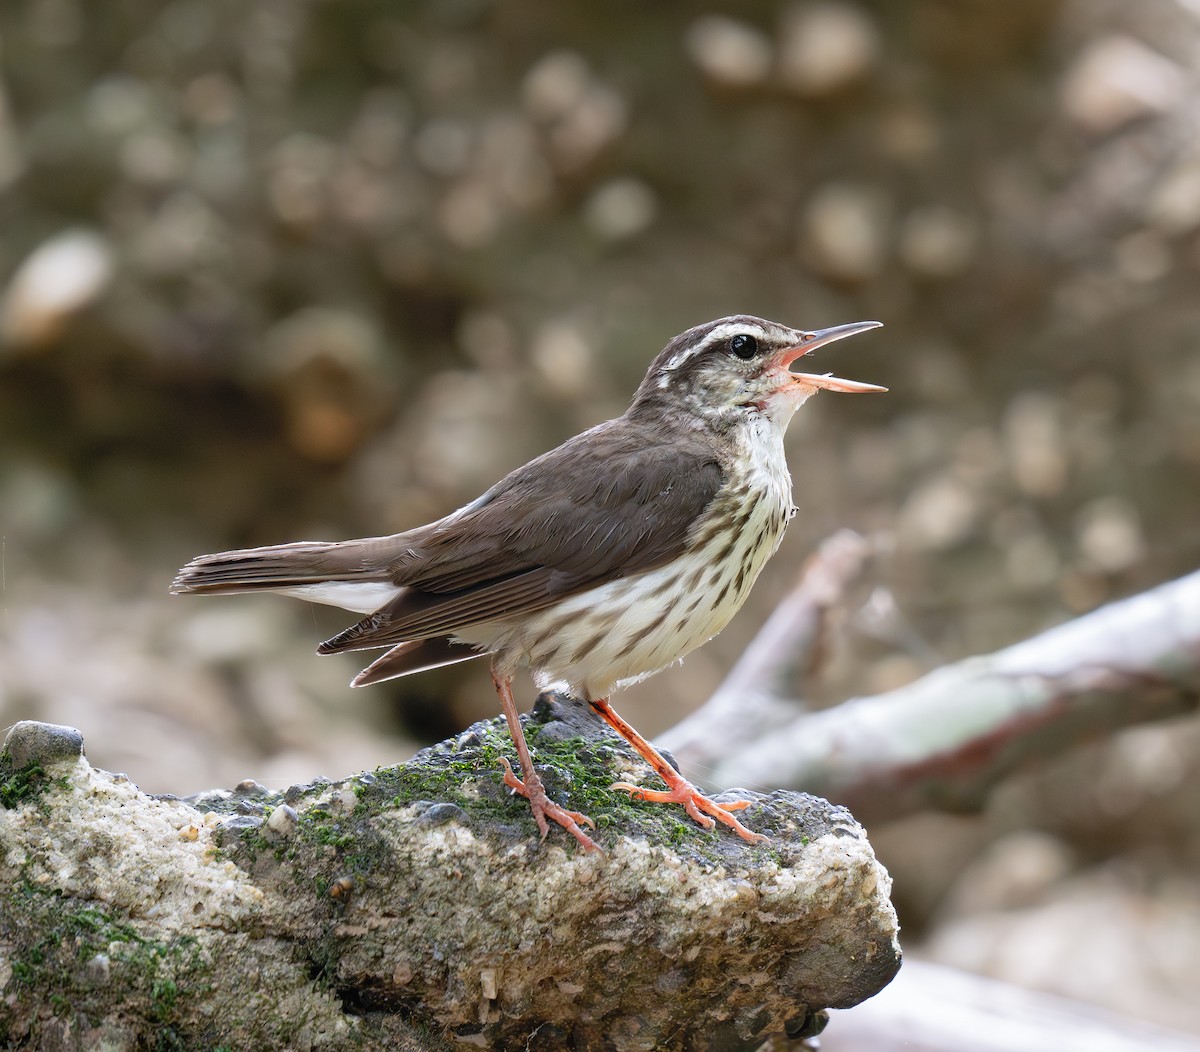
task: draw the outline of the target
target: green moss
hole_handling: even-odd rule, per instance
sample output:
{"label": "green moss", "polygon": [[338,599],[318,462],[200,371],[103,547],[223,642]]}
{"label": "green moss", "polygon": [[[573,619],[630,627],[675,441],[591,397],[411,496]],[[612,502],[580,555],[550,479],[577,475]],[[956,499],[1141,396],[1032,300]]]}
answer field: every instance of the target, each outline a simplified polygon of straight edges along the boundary
{"label": "green moss", "polygon": [[23,942],[17,932],[11,949],[12,977],[9,994],[29,1006],[49,1004],[54,1014],[61,1017],[81,1016],[99,1022],[109,1011],[105,986],[89,979],[89,963],[104,955],[124,990],[147,993],[152,1022],[161,1036],[179,1031],[178,1002],[203,975],[203,964],[195,939],[187,935],[164,941],[146,937],[134,927],[95,907],[81,906],[57,893],[27,885],[0,896],[0,909],[32,919],[23,930],[37,934]]}
{"label": "green moss", "polygon": [[8,753],[0,754],[0,805],[6,809],[13,809],[38,796],[52,783],[43,767],[35,761],[19,769],[14,769]]}
{"label": "green moss", "polygon": [[[516,751],[501,719],[475,725],[457,739],[423,751],[403,766],[378,769],[353,787],[362,807],[374,810],[389,807],[406,807],[426,802],[455,804],[466,813],[466,821],[477,829],[507,827],[523,838],[536,832],[527,804],[503,783],[502,757],[518,770]],[[730,834],[728,830],[705,830],[690,820],[680,808],[639,801],[611,785],[621,774],[617,763],[628,748],[614,736],[598,739],[581,736],[561,737],[560,728],[549,734],[543,724],[530,720],[524,732],[551,799],[591,818],[596,826],[593,836],[603,845],[605,833],[629,833],[695,855],[705,856]],[[648,788],[656,788],[655,778],[648,770],[644,779]],[[576,849],[575,841],[565,836],[560,842],[569,850]]]}
{"label": "green moss", "polygon": [[[341,783],[320,783],[263,798],[264,824],[222,842],[239,864],[262,864],[264,858],[290,869],[297,885],[314,889],[329,905],[332,917],[347,900],[337,889],[342,878],[353,878],[355,893],[370,884],[371,874],[395,867],[394,851],[376,830],[375,815],[395,808],[415,808],[420,816],[439,804],[452,804],[462,812],[445,816],[446,820],[462,822],[478,834],[530,841],[537,832],[527,803],[504,785],[502,759],[518,768],[516,752],[503,719],[479,722],[457,738],[426,749],[403,765],[383,767]],[[568,724],[555,720],[543,724],[534,717],[525,724],[525,734],[551,799],[594,820],[593,835],[601,845],[622,834],[640,837],[701,861],[722,864],[728,860],[729,829],[707,830],[694,823],[680,807],[640,801],[611,785],[626,774],[627,745],[613,735],[563,736]],[[297,811],[297,827],[290,836],[276,837],[265,827],[265,820],[284,799]],[[332,788],[353,791],[354,801],[349,808],[328,805],[324,799]],[[552,831],[551,836],[569,851],[582,850],[570,836]],[[640,779],[649,788],[661,787],[649,769]],[[770,845],[754,849],[769,854]]]}
{"label": "green moss", "polygon": [[41,764],[35,760],[20,768],[16,767],[10,753],[3,751],[0,755],[0,808],[13,809],[38,798],[52,787],[69,790],[71,783],[70,778],[63,776],[51,778]]}
{"label": "green moss", "polygon": [[363,812],[357,806],[353,813],[341,819],[324,808],[311,808],[300,813],[297,834],[300,838],[319,845],[340,848],[347,847],[354,843],[355,836],[352,826],[356,818],[361,818]]}
{"label": "green moss", "polygon": [[273,848],[272,844],[263,833],[261,826],[245,829],[239,832],[238,838],[248,853],[251,862],[255,862],[259,854],[271,852]]}
{"label": "green moss", "polygon": [[[366,806],[357,805],[349,812],[319,804],[306,807],[306,801],[322,797],[340,784],[323,781],[318,784],[268,795],[264,804],[261,820],[252,826],[235,830],[219,829],[218,836],[221,848],[231,860],[251,871],[260,866],[273,864],[285,869],[299,887],[315,891],[318,897],[329,901],[331,910],[339,909],[346,898],[332,893],[335,883],[345,877],[354,878],[356,884],[373,871],[389,864],[392,853],[389,846],[373,829]],[[275,834],[266,823],[273,811],[285,801],[296,810],[296,828],[288,834]]]}
{"label": "green moss", "polygon": [[151,990],[152,1000],[156,1016],[166,1019],[175,1005],[179,992],[177,983],[171,978],[166,976],[154,979]]}

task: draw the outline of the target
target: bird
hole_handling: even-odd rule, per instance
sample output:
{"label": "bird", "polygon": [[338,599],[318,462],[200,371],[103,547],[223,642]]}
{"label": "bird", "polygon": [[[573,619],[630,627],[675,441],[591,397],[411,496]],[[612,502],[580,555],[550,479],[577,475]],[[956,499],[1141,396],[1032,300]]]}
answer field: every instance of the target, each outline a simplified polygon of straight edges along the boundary
{"label": "bird", "polygon": [[514,675],[526,666],[539,690],[557,687],[583,700],[647,762],[667,787],[661,791],[619,781],[611,787],[645,801],[680,804],[695,823],[712,830],[718,821],[750,843],[767,840],[738,820],[750,800],[716,801],[699,790],[612,708],[609,695],[674,663],[721,631],[744,602],[795,511],[783,438],[795,411],[818,390],[846,393],[885,392],[881,386],[791,369],[797,359],[829,344],[880,326],[875,320],[811,330],[796,329],[749,315],[733,315],[696,326],[672,338],[651,363],[625,414],[587,430],[511,472],[480,496],[441,519],[396,534],[332,542],[302,541],[198,556],[180,570],[171,587],[172,594],[279,593],[363,615],[359,621],[319,645],[318,654],[377,649],[384,651],[352,680],[355,688],[486,655],[522,773],[502,758],[504,784],[527,800],[543,841],[553,821],[589,851],[602,849],[583,828],[596,829],[593,820],[550,799],[525,741],[513,692]]}

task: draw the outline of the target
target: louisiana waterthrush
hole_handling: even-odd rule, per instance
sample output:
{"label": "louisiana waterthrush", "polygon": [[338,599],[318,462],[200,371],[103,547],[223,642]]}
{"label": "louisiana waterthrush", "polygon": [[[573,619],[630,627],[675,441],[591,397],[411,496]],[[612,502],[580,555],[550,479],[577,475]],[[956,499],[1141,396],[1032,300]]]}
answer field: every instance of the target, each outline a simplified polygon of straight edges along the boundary
{"label": "louisiana waterthrush", "polygon": [[521,762],[521,779],[504,760],[506,784],[528,799],[544,839],[551,819],[570,831],[586,849],[598,847],[580,826],[592,821],[549,800],[524,740],[512,691],[513,673],[526,664],[540,690],[556,685],[585,700],[649,762],[669,788],[659,792],[624,783],[614,785],[642,799],[681,803],[692,818],[710,829],[719,820],[748,840],[763,840],[734,816],[747,801],[717,802],[702,795],[609,706],[610,692],[662,669],[714,636],[729,622],[779,543],[792,512],[791,481],[783,451],[783,434],[796,409],[819,389],[851,393],[885,391],[879,386],[790,370],[796,359],[819,347],[880,325],[870,320],[807,332],[749,316],[730,316],[690,329],[671,340],[653,362],[624,415],[592,428],[515,470],[474,501],[436,522],[394,535],[336,542],[300,542],[200,556],[179,571],[173,593],[277,592],[362,613],[363,619],[320,645],[319,653],[388,648],[352,681],[357,687],[485,655]]}

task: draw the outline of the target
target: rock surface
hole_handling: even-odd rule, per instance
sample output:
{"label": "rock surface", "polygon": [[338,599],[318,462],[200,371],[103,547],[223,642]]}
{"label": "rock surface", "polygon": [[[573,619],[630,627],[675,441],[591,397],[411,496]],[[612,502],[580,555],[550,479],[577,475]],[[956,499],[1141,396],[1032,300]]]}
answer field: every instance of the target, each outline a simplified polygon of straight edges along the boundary
{"label": "rock surface", "polygon": [[127,780],[92,768],[82,756],[30,757],[22,770],[3,755],[0,857],[5,901],[0,914],[0,1034],[36,1047],[89,1048],[102,1039],[126,1048],[167,1032],[177,1047],[482,1048],[746,1049],[819,1031],[825,1007],[850,1007],[887,985],[900,962],[889,879],[848,811],[794,792],[762,795],[744,816],[772,842],[753,846],[723,831],[702,831],[671,808],[635,803],[607,787],[616,777],[647,779],[650,775],[579,703],[546,694],[529,719],[527,734],[551,791],[592,815],[605,855],[585,854],[557,828],[541,843],[525,804],[503,788],[496,757],[511,747],[500,721],[483,722],[401,766],[275,793],[253,782],[184,799],[148,797]]}

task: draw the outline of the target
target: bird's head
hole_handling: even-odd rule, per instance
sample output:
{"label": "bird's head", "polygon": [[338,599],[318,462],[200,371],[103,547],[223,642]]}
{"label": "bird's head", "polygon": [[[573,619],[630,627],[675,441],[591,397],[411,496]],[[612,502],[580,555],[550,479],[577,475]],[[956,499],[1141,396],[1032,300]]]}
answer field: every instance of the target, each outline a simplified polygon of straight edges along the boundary
{"label": "bird's head", "polygon": [[790,367],[798,358],[830,343],[880,326],[879,322],[863,321],[812,331],[794,329],[755,317],[742,315],[723,318],[688,330],[672,339],[652,363],[635,396],[631,412],[673,410],[684,410],[721,427],[758,412],[782,430],[801,403],[821,389],[847,393],[882,392],[887,388],[823,374],[793,372]]}

